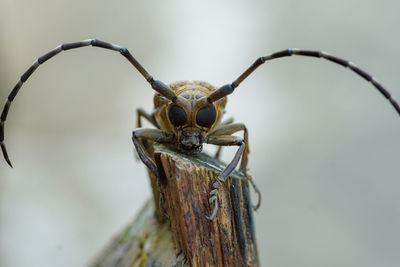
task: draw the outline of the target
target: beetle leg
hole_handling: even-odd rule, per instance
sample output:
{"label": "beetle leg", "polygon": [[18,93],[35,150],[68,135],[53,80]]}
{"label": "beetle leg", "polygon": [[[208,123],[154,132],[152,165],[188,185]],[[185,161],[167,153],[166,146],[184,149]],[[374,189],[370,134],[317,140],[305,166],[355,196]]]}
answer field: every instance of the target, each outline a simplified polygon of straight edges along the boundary
{"label": "beetle leg", "polygon": [[[221,127],[222,126],[230,124],[232,124],[234,120],[233,118],[230,118],[220,123],[217,129]],[[221,154],[222,148],[222,146],[218,146],[217,150],[214,157],[218,159],[219,159]]]}
{"label": "beetle leg", "polygon": [[218,146],[218,147],[214,156],[216,159],[220,159],[221,152],[222,150],[222,146]]}
{"label": "beetle leg", "polygon": [[159,129],[159,126],[158,126],[153,114],[154,113],[150,114],[147,112],[142,108],[138,108],[137,111],[137,122],[136,126],[137,128],[141,128],[142,126],[141,119],[142,117],[146,119],[148,121],[154,126]]}
{"label": "beetle leg", "polygon": [[213,185],[214,189],[210,192],[211,196],[209,200],[209,204],[214,204],[214,208],[212,213],[210,216],[206,216],[207,219],[211,221],[215,219],[218,209],[218,199],[217,197],[219,188],[225,181],[228,176],[235,168],[238,164],[239,160],[242,155],[246,145],[243,139],[239,137],[235,136],[225,135],[219,136],[211,136],[207,138],[207,143],[212,144],[226,146],[231,146],[235,145],[239,147],[233,159],[222,171],[217,178],[217,181]]}
{"label": "beetle leg", "polygon": [[147,150],[143,147],[142,141],[146,140],[150,140],[161,143],[172,143],[174,140],[174,136],[166,133],[158,129],[138,129],[133,131],[132,140],[135,146],[137,153],[139,157],[142,161],[150,170],[157,178],[157,184],[160,195],[159,201],[159,205],[160,211],[164,218],[164,219],[168,219],[168,216],[165,211],[163,205],[164,196],[160,189],[159,180],[159,176],[157,167],[154,161],[149,154]]}
{"label": "beetle leg", "polygon": [[[222,125],[218,126],[215,130],[209,133],[208,136],[213,137],[224,135],[230,135],[237,132],[242,130],[244,131],[243,140],[246,146],[245,147],[244,153],[242,159],[239,169],[239,171],[246,175],[247,169],[248,159],[248,155],[250,152],[249,148],[248,133],[246,126],[242,123],[229,123]],[[220,145],[220,147],[223,146],[227,146],[225,145]]]}
{"label": "beetle leg", "polygon": [[218,127],[213,131],[209,133],[210,137],[212,136],[215,137],[223,135],[229,135],[239,131],[243,130],[244,132],[243,140],[245,144],[245,148],[242,157],[241,163],[239,169],[239,171],[243,173],[248,179],[258,197],[257,201],[255,205],[253,205],[254,210],[257,210],[259,208],[261,201],[261,193],[260,191],[254,182],[251,176],[247,173],[248,155],[250,152],[249,148],[248,133],[246,126],[242,123],[231,123],[233,124],[229,124],[221,125]]}
{"label": "beetle leg", "polygon": [[168,134],[158,129],[138,129],[133,131],[132,140],[134,144],[140,159],[157,177],[158,175],[158,171],[154,161],[144,147],[141,140],[150,140],[161,143],[171,143],[174,141],[174,137],[172,134]]}
{"label": "beetle leg", "polygon": [[[141,128],[142,126],[142,121],[141,119],[142,117],[148,121],[154,126],[159,129],[159,128],[154,117],[154,113],[150,113],[146,112],[143,108],[139,108],[136,110],[137,114],[136,128]],[[135,153],[135,156],[136,160],[140,160],[139,159],[138,153]],[[144,146],[147,146],[146,140],[144,140],[142,141]]]}

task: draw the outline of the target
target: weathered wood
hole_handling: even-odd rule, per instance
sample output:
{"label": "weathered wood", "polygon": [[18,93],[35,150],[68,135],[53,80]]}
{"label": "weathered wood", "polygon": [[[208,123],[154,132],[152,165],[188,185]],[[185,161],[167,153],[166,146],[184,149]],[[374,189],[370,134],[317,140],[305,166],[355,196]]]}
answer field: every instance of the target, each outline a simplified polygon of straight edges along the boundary
{"label": "weathered wood", "polygon": [[[158,180],[154,175],[150,175],[154,198],[151,203],[147,203],[133,223],[102,252],[93,265],[98,266],[259,266],[258,259],[252,208],[247,180],[236,172],[232,174],[218,194],[219,208],[216,219],[212,221],[206,220],[206,215],[211,214],[213,206],[208,203],[209,194],[218,174],[225,165],[221,162],[204,154],[194,156],[184,155],[164,146],[155,144],[153,154],[160,173]],[[161,193],[163,197],[163,209],[169,218],[164,220],[158,204]]]}
{"label": "weathered wood", "polygon": [[105,267],[112,266],[118,267],[167,266],[187,266],[184,254],[176,255],[172,241],[170,228],[168,223],[160,224],[155,215],[154,201],[149,200],[132,223],[126,227],[123,231],[110,242],[105,249],[98,254],[89,266],[101,266]]}

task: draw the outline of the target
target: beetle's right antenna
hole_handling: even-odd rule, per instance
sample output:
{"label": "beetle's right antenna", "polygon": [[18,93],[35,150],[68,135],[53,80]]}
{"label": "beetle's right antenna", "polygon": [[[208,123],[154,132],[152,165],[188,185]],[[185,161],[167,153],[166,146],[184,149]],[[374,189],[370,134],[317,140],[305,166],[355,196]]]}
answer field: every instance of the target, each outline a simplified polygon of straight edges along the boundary
{"label": "beetle's right antenna", "polygon": [[325,52],[321,51],[306,50],[296,49],[292,49],[288,49],[273,53],[269,55],[264,57],[260,57],[244,72],[233,82],[231,84],[227,84],[221,87],[212,93],[208,98],[208,102],[213,102],[227,95],[232,93],[237,86],[244,80],[256,69],[261,65],[267,61],[279,58],[295,55],[322,58],[350,69],[363,78],[369,82],[390,102],[400,116],[400,106],[387,90],[372,76],[361,69],[351,62],[331,55]]}
{"label": "beetle's right antenna", "polygon": [[131,54],[127,49],[117,45],[94,39],[89,39],[83,41],[63,44],[58,46],[44,55],[38,58],[26,72],[22,76],[9,95],[6,103],[3,109],[0,120],[0,144],[3,155],[8,164],[12,167],[12,165],[7,152],[4,141],[4,128],[9,109],[13,100],[24,83],[39,66],[62,51],[89,46],[98,47],[119,52],[135,67],[150,84],[154,90],[172,101],[176,101],[176,94],[166,85],[162,82],[154,79]]}

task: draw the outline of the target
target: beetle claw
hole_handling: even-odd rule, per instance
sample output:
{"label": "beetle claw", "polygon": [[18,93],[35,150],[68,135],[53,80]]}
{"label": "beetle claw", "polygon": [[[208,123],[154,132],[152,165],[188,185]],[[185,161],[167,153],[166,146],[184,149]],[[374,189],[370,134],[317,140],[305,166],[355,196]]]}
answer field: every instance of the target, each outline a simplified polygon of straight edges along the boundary
{"label": "beetle claw", "polygon": [[217,196],[215,195],[210,198],[209,199],[209,204],[211,204],[215,202],[216,202]]}
{"label": "beetle claw", "polygon": [[214,204],[214,208],[212,214],[209,216],[206,215],[206,218],[211,221],[213,221],[215,218],[217,214],[218,208],[218,196],[217,198],[219,187],[220,189],[221,183],[225,180],[220,180],[219,177],[217,181],[213,183],[213,188],[214,188],[210,193],[211,197],[209,199],[209,204]]}
{"label": "beetle claw", "polygon": [[215,218],[217,214],[218,208],[218,203],[217,196],[212,196],[209,200],[210,205],[212,203],[214,204],[214,208],[212,214],[209,216],[206,215],[206,218],[211,221],[213,221]]}
{"label": "beetle claw", "polygon": [[210,194],[210,195],[215,196],[218,194],[218,189],[215,189],[211,191]]}
{"label": "beetle claw", "polygon": [[220,187],[220,182],[218,181],[220,180],[216,181],[213,185],[214,188],[217,189]]}

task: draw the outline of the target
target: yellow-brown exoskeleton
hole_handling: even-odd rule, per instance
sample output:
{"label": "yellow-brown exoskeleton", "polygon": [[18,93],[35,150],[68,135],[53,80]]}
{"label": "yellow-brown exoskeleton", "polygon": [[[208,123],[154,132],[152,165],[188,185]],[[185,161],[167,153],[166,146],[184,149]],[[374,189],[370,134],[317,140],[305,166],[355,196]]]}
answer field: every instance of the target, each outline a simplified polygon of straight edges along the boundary
{"label": "yellow-brown exoskeleton", "polygon": [[[8,112],[12,102],[23,84],[41,64],[63,51],[88,46],[99,47],[119,52],[123,56],[139,71],[156,92],[154,99],[155,106],[152,114],[138,108],[138,129],[133,132],[132,139],[141,160],[156,176],[158,172],[154,161],[145,150],[142,141],[147,139],[157,142],[174,144],[180,151],[191,154],[200,152],[204,143],[220,146],[237,146],[238,148],[232,160],[222,171],[213,185],[214,189],[210,193],[209,203],[214,205],[213,212],[206,218],[213,220],[216,216],[218,209],[218,190],[220,186],[241,161],[239,171],[247,177],[260,197],[260,193],[247,173],[247,167],[249,150],[247,129],[244,124],[230,121],[221,124],[221,120],[226,104],[226,96],[232,93],[236,87],[256,69],[266,61],[294,55],[322,58],[350,69],[373,85],[381,94],[385,96],[400,116],[400,106],[386,89],[373,77],[350,62],[321,51],[293,49],[287,49],[259,58],[233,82],[217,88],[205,82],[189,82],[189,81],[173,83],[168,86],[162,82],[154,79],[129,52],[126,48],[113,44],[94,39],[90,39],[79,42],[67,43],[59,46],[37,59],[33,64],[21,77],[9,95],[1,115],[0,126],[0,143],[3,155],[8,164],[12,167],[4,141],[4,127]],[[157,129],[141,129],[141,117],[147,118]],[[232,134],[243,130],[243,137],[233,136]],[[259,206],[259,201],[255,207]]]}

